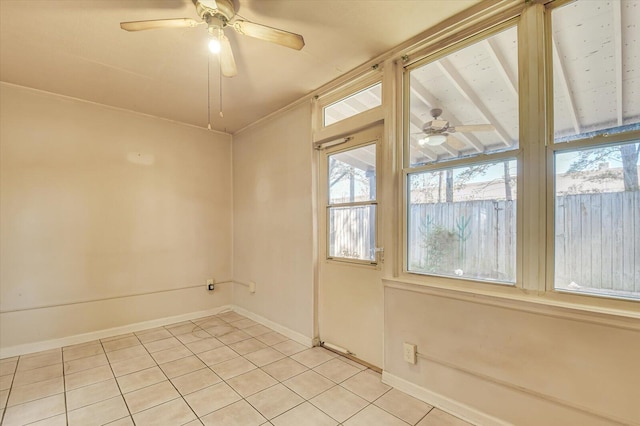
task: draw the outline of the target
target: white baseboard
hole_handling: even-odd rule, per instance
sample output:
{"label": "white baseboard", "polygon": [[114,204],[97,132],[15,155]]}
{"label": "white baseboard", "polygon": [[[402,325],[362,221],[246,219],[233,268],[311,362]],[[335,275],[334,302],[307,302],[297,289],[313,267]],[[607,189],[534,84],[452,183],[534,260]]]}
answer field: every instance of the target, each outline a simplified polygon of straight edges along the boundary
{"label": "white baseboard", "polygon": [[313,339],[249,311],[243,308],[233,305],[225,305],[216,308],[152,320],[130,324],[124,326],[116,327],[60,338],[13,346],[0,348],[0,359],[58,348],[87,342],[119,335],[157,327],[217,314],[226,311],[232,310],[270,328],[307,347],[313,347]]}
{"label": "white baseboard", "polygon": [[382,382],[410,395],[454,416],[473,424],[487,426],[504,426],[511,424],[489,415],[467,405],[449,398],[384,371],[382,372]]}
{"label": "white baseboard", "polygon": [[4,348],[0,348],[0,359],[31,353],[73,345],[119,335],[157,327],[217,314],[223,311],[232,309],[232,305],[225,305],[216,308],[152,320],[130,324],[123,326],[117,327],[55,339],[13,346]]}
{"label": "white baseboard", "polygon": [[270,328],[279,333],[307,347],[312,347],[314,339],[304,335],[254,313],[243,308],[233,305],[232,310],[257,322],[265,326]]}

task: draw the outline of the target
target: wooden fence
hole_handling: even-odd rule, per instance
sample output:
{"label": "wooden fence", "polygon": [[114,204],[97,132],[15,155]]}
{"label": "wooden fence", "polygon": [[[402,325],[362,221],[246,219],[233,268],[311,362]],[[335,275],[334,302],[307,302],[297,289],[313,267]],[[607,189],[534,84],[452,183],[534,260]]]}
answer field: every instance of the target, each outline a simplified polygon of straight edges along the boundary
{"label": "wooden fence", "polygon": [[408,259],[408,269],[417,272],[428,272],[444,275],[454,275],[509,282],[515,282],[516,258],[516,201],[474,201],[447,203],[421,204],[412,205],[409,212]]}
{"label": "wooden fence", "polygon": [[556,286],[566,286],[573,282],[576,285],[593,289],[612,290],[618,293],[635,292],[640,293],[640,191],[595,194],[571,195],[559,197],[556,203],[555,258]]}
{"label": "wooden fence", "polygon": [[[600,193],[562,196],[557,198],[555,218],[555,287],[592,290],[637,296],[640,291],[640,192]],[[408,266],[411,271],[512,282],[516,279],[516,201],[497,201],[473,201],[448,203],[414,204],[409,209]],[[372,230],[375,212],[372,207],[364,206],[332,210],[330,224],[330,250],[335,256],[368,259],[373,257],[374,242]]]}
{"label": "wooden fence", "polygon": [[331,257],[338,257],[365,260],[373,260],[375,257],[375,241],[374,237],[375,233],[375,206],[357,206],[355,207],[347,207],[331,208],[329,211],[329,253]]}

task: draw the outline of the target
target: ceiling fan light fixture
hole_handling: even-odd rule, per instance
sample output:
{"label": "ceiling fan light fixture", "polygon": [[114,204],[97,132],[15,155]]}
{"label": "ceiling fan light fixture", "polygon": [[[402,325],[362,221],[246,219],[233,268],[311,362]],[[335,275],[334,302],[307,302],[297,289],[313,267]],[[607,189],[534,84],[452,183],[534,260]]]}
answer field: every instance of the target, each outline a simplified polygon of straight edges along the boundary
{"label": "ceiling fan light fixture", "polygon": [[441,145],[446,142],[447,138],[448,137],[442,134],[435,134],[433,135],[429,135],[419,141],[420,145],[438,146]]}
{"label": "ceiling fan light fixture", "polygon": [[209,42],[208,47],[211,53],[215,54],[219,54],[221,50],[221,44],[219,39],[214,37],[215,38],[211,38]]}

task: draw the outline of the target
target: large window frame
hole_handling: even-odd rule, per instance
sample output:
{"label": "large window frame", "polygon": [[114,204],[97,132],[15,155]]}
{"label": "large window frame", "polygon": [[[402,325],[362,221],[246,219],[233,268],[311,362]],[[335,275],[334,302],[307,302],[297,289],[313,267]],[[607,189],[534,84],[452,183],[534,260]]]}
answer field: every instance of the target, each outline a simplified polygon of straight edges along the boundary
{"label": "large window frame", "polygon": [[[409,114],[405,112],[402,116],[403,165],[402,170],[402,226],[401,259],[402,265],[401,276],[406,279],[424,284],[466,289],[484,289],[489,291],[508,292],[513,288],[522,289],[522,210],[521,203],[517,202],[516,215],[516,270],[514,283],[509,283],[476,279],[469,277],[451,277],[435,274],[425,274],[409,270],[409,243],[408,239],[409,225],[409,192],[408,183],[410,175],[425,172],[432,172],[465,166],[469,166],[508,160],[515,160],[517,164],[517,193],[521,194],[523,190],[523,185],[521,177],[523,154],[522,143],[515,149],[461,157],[442,161],[435,161],[427,164],[411,167],[409,153],[410,148],[409,143]],[[483,29],[472,36],[453,43],[445,48],[429,54],[423,55],[418,59],[404,66],[402,80],[402,111],[410,112],[409,97],[411,71],[443,58],[450,54],[511,28],[518,28],[519,22],[517,17]]]}
{"label": "large window frame", "polygon": [[621,309],[627,311],[640,311],[640,299],[626,297],[622,295],[611,295],[586,292],[576,292],[556,287],[556,277],[555,218],[557,206],[556,201],[556,168],[555,159],[556,155],[565,152],[574,152],[582,150],[607,147],[640,140],[640,130],[632,130],[608,133],[606,129],[594,131],[559,142],[555,141],[554,112],[554,85],[552,21],[552,11],[573,2],[573,0],[556,0],[545,5],[544,16],[545,68],[546,83],[545,88],[546,99],[545,106],[547,126],[544,159],[546,171],[544,183],[545,187],[546,215],[545,255],[545,275],[544,296],[553,301],[576,303],[592,308]]}
{"label": "large window frame", "polygon": [[[445,47],[437,45],[426,48],[418,59],[404,58],[407,63],[397,72],[403,76],[396,79],[402,84],[402,95],[398,102],[398,116],[402,124],[397,131],[403,146],[398,148],[402,159],[401,187],[399,199],[401,215],[401,226],[397,260],[400,266],[395,276],[400,282],[458,292],[496,296],[592,311],[626,314],[640,311],[640,300],[564,291],[554,287],[554,201],[554,154],[558,152],[615,144],[640,138],[640,130],[614,135],[604,135],[558,144],[554,144],[553,117],[553,77],[551,41],[551,10],[571,2],[570,0],[557,0],[543,4],[529,4],[510,18],[480,25],[472,35],[461,33],[458,37],[452,35]],[[468,279],[418,274],[408,271],[408,176],[412,173],[446,168],[507,157],[516,157],[518,162],[517,263],[516,283],[512,287]],[[408,102],[408,71],[428,61],[433,61],[502,29],[510,24],[518,27],[518,57],[519,69],[520,144],[517,150],[412,167],[408,163],[408,149],[407,124],[409,107]]]}

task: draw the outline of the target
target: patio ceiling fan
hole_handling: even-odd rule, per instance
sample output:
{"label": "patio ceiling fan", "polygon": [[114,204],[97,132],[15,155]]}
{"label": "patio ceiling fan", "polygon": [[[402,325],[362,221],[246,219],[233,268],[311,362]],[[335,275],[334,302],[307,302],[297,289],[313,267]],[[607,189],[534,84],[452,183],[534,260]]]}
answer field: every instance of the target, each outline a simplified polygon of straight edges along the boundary
{"label": "patio ceiling fan", "polygon": [[232,0],[192,0],[195,6],[198,15],[202,21],[198,21],[190,18],[181,18],[124,22],[119,23],[122,29],[128,31],[138,31],[165,28],[191,28],[205,24],[209,33],[212,37],[209,47],[213,51],[220,54],[220,62],[222,74],[227,77],[237,76],[237,69],[230,43],[224,32],[224,28],[231,27],[238,33],[274,43],[293,49],[300,50],[305,44],[302,36],[297,34],[255,23],[240,19],[235,19],[236,13]]}
{"label": "patio ceiling fan", "polygon": [[443,111],[439,108],[435,108],[430,111],[433,120],[425,123],[422,128],[422,134],[426,135],[417,141],[421,145],[438,146],[446,143],[450,145],[455,149],[462,149],[467,145],[451,134],[458,132],[484,132],[496,130],[494,126],[490,124],[462,125],[452,126],[447,120],[439,119]]}

